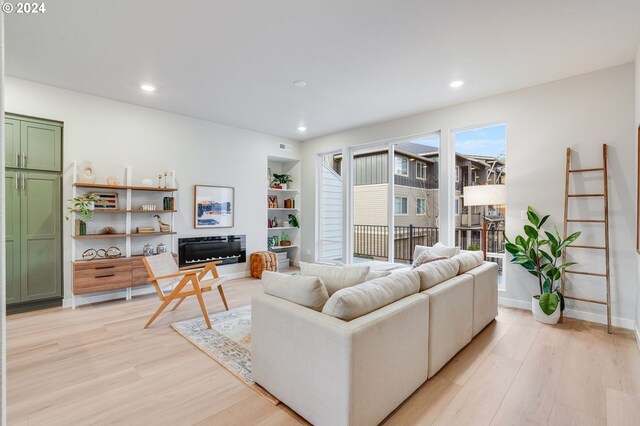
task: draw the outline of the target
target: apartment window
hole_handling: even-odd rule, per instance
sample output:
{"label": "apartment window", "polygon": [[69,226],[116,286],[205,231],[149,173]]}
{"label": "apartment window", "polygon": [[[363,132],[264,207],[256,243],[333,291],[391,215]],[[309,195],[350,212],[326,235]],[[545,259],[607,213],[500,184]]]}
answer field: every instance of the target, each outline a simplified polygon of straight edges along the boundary
{"label": "apartment window", "polygon": [[395,197],[395,215],[407,215],[408,213],[408,201],[407,197]]}
{"label": "apartment window", "polygon": [[408,176],[408,158],[399,156],[395,156],[395,174],[398,175],[404,176]]}
{"label": "apartment window", "polygon": [[417,162],[416,165],[416,178],[422,180],[426,180],[427,172],[427,163]]}
{"label": "apartment window", "polygon": [[416,201],[416,214],[419,215],[425,215],[427,211],[427,206],[426,199],[422,198],[418,198]]}
{"label": "apartment window", "polygon": [[455,214],[458,215],[459,215],[459,213],[460,207],[459,209],[460,203],[460,198],[456,198],[455,203]]}
{"label": "apartment window", "polygon": [[460,166],[456,166],[456,182],[460,182],[461,180],[461,170]]}

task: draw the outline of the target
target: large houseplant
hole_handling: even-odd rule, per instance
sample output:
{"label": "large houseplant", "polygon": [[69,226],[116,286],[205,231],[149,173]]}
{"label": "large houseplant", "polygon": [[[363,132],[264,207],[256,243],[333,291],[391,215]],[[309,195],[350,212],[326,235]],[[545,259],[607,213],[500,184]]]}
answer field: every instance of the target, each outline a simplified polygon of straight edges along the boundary
{"label": "large houseplant", "polygon": [[575,264],[575,262],[561,263],[562,251],[580,236],[580,232],[575,232],[563,240],[556,227],[555,234],[547,231],[542,228],[550,215],[540,218],[530,205],[527,212],[528,224],[524,226],[524,235],[517,235],[512,243],[505,235],[505,249],[513,256],[510,263],[522,265],[527,271],[538,279],[540,294],[533,297],[532,302],[532,310],[536,320],[550,324],[555,324],[558,320],[561,312],[564,308],[564,298],[560,291],[558,283],[563,269]]}

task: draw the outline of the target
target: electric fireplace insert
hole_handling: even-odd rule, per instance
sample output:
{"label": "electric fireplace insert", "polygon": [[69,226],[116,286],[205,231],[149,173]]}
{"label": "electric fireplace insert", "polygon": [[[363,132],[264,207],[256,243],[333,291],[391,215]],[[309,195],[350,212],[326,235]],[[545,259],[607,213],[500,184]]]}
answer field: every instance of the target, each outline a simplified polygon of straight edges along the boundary
{"label": "electric fireplace insert", "polygon": [[229,235],[227,236],[193,237],[187,238],[179,238],[178,248],[179,254],[179,263],[180,267],[189,266],[215,261],[220,261],[222,265],[226,264],[241,263],[246,263],[246,235]]}

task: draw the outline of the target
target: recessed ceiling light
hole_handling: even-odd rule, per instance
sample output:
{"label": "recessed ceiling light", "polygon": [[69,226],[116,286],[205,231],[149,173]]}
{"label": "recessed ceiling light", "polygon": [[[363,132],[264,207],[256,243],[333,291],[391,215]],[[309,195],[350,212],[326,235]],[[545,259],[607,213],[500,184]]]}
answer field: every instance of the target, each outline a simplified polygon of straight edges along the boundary
{"label": "recessed ceiling light", "polygon": [[300,132],[305,132],[307,129],[307,127],[303,125],[299,126],[298,126],[297,130]]}
{"label": "recessed ceiling light", "polygon": [[455,80],[457,81],[453,81],[450,83],[450,87],[455,88],[461,87],[464,83],[464,82],[460,80]]}
{"label": "recessed ceiling light", "polygon": [[301,80],[294,81],[294,86],[301,88],[306,86],[307,83],[305,81]]}
{"label": "recessed ceiling light", "polygon": [[150,84],[144,83],[140,85],[140,87],[143,91],[150,92],[154,92],[156,89],[156,87]]}

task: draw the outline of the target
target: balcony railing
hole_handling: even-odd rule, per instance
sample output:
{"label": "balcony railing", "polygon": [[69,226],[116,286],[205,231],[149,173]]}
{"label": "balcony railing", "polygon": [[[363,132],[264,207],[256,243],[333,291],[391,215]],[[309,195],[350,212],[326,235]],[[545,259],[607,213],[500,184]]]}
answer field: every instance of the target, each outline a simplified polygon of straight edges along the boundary
{"label": "balcony railing", "polygon": [[[410,226],[395,226],[393,235],[394,241],[394,258],[395,262],[409,263],[413,262],[413,254],[416,245],[432,246],[439,241],[438,227],[425,227],[409,225]],[[354,257],[388,260],[389,236],[389,227],[377,225],[354,225]],[[455,241],[464,250],[471,248],[482,249],[481,230],[471,230],[456,228]],[[487,253],[504,254],[504,239],[502,230],[487,230]]]}

